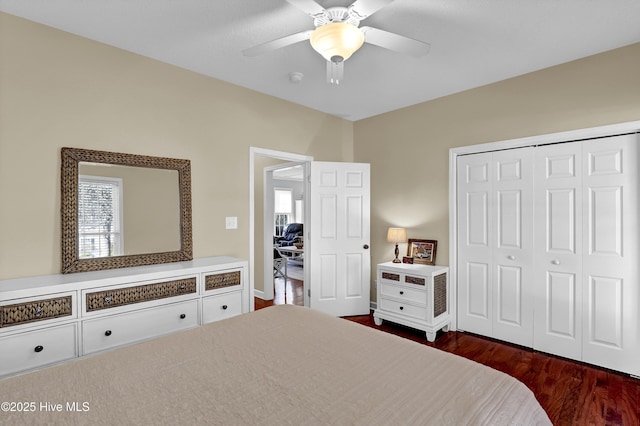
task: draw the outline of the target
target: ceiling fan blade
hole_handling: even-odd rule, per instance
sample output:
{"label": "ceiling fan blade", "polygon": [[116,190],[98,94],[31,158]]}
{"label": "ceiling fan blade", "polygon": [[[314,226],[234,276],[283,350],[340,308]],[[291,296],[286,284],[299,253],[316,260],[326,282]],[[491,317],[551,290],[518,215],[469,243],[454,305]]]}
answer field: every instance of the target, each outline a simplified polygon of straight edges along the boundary
{"label": "ceiling fan blade", "polygon": [[348,8],[353,12],[358,15],[359,19],[362,20],[376,12],[382,8],[388,5],[395,0],[357,0]]}
{"label": "ceiling fan blade", "polygon": [[243,50],[242,52],[244,56],[253,57],[284,47],[307,40],[309,39],[313,30],[309,30],[283,37]]}
{"label": "ceiling fan blade", "polygon": [[325,14],[326,10],[319,4],[312,0],[286,0],[291,4],[313,17],[320,14]]}
{"label": "ceiling fan blade", "polygon": [[430,44],[376,28],[364,26],[366,27],[359,27],[365,35],[365,42],[387,49],[409,55],[414,56],[424,56],[430,51]]}

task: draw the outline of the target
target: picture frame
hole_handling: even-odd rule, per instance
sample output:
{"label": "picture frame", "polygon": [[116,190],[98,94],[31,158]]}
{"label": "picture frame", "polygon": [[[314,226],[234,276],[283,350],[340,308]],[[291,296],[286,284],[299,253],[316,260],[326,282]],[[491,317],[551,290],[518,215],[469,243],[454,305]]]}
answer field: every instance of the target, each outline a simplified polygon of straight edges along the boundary
{"label": "picture frame", "polygon": [[437,240],[417,239],[408,239],[407,256],[412,257],[414,264],[435,265],[437,249]]}

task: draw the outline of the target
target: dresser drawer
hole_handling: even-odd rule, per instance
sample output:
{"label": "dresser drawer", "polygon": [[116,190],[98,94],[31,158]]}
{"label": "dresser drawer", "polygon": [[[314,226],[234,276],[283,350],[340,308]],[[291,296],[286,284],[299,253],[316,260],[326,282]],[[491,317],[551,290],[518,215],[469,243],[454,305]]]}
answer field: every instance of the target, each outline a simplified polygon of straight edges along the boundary
{"label": "dresser drawer", "polygon": [[35,322],[59,318],[67,317],[71,318],[75,317],[74,308],[74,295],[69,294],[52,297],[46,297],[0,306],[0,328],[4,328],[32,323]]}
{"label": "dresser drawer", "polygon": [[234,287],[241,287],[242,281],[241,271],[237,270],[238,271],[230,271],[204,274],[204,287],[205,291],[208,291],[226,288],[230,289]]}
{"label": "dresser drawer", "polygon": [[423,320],[426,320],[426,316],[427,312],[424,306],[416,306],[395,301],[384,298],[382,298],[381,303],[381,309],[384,310],[395,313]]}
{"label": "dresser drawer", "polygon": [[77,356],[77,328],[76,323],[45,328],[26,333],[22,333],[0,338],[0,376],[31,369],[66,360],[71,359]]}
{"label": "dresser drawer", "polygon": [[172,304],[116,315],[83,321],[82,327],[84,354],[87,354],[155,337],[172,332],[198,326],[198,300],[190,300],[190,301]]}
{"label": "dresser drawer", "polygon": [[126,287],[111,288],[90,292],[83,292],[86,302],[86,312],[90,312],[114,308],[126,305],[136,304],[146,302],[197,293],[197,282],[195,277],[178,279],[152,283],[141,285]]}
{"label": "dresser drawer", "polygon": [[382,283],[380,290],[382,296],[390,297],[402,300],[406,300],[426,306],[426,291],[396,286],[384,283]]}
{"label": "dresser drawer", "polygon": [[203,323],[209,323],[232,317],[242,313],[242,292],[235,292],[216,296],[207,297],[203,299]]}

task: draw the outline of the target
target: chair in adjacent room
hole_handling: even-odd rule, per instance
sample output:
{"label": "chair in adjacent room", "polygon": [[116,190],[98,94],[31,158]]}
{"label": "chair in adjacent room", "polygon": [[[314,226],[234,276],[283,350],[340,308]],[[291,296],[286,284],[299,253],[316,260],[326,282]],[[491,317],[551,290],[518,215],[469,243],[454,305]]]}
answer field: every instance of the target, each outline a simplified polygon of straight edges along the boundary
{"label": "chair in adjacent room", "polygon": [[292,246],[296,242],[303,240],[303,224],[299,223],[290,223],[284,231],[282,236],[274,237],[274,244],[278,246]]}

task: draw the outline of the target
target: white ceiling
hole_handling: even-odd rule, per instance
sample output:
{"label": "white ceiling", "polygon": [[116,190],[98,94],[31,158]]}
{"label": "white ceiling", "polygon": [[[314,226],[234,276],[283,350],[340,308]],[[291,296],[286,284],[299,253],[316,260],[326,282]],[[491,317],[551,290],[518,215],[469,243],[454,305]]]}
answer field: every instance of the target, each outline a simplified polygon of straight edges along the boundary
{"label": "white ceiling", "polygon": [[[346,62],[344,81],[338,86],[326,84],[325,60],[304,42],[253,58],[243,57],[242,50],[286,35],[314,28],[311,17],[283,0],[0,0],[0,10],[18,16],[299,104],[353,121],[634,43],[640,42],[640,0],[397,0],[360,23],[431,43],[431,51],[426,57],[414,58],[366,44]],[[324,7],[349,5],[351,1],[319,0]],[[299,83],[289,82],[289,72],[301,72],[304,76]]]}

